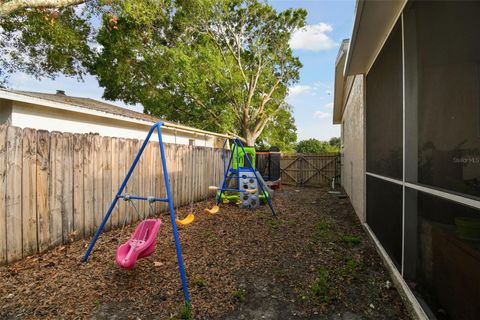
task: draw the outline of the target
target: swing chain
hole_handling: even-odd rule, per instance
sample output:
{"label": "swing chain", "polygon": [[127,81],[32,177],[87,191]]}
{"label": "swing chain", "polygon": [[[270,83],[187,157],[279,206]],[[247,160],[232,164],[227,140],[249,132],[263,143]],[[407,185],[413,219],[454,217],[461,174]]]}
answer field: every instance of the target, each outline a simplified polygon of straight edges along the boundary
{"label": "swing chain", "polygon": [[[194,180],[196,175],[195,176],[194,172],[195,174],[195,147],[192,147],[192,166],[191,166],[193,178]],[[194,195],[194,190],[192,190],[191,195],[190,208],[190,212],[193,213],[193,209]],[[194,183],[191,184],[195,185]]]}

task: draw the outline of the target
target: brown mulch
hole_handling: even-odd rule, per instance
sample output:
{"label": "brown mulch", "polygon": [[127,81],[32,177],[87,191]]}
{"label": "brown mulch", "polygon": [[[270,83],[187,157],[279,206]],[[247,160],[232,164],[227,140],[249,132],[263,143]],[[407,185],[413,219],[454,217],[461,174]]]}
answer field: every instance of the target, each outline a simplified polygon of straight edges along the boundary
{"label": "brown mulch", "polygon": [[[180,235],[195,319],[252,319],[256,318],[287,319],[409,319],[406,310],[371,242],[365,234],[357,219],[348,199],[340,199],[328,193],[326,189],[286,187],[275,194],[274,205],[279,213],[278,219],[273,218],[266,204],[255,210],[240,209],[232,205],[223,205],[219,214],[212,216],[202,214],[203,208],[211,205],[211,201],[195,204],[196,217],[193,224],[181,228]],[[183,301],[169,216],[165,213],[160,215],[164,222],[159,233],[156,251],[153,255],[138,262],[136,269],[129,271],[119,269],[114,263],[116,247],[130,236],[135,226],[106,232],[101,236],[88,263],[80,263],[89,241],[82,240],[24,260],[8,266],[0,267],[0,318],[23,318],[166,319],[177,316]],[[178,215],[185,215],[189,208],[180,208]]]}

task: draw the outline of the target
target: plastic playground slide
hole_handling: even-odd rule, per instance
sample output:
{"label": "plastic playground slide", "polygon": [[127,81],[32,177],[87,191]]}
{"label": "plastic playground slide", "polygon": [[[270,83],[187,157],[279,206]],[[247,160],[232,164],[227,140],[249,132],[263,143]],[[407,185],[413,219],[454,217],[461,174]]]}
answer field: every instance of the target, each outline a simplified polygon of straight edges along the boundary
{"label": "plastic playground slide", "polygon": [[263,190],[267,191],[271,199],[272,197],[273,199],[274,191],[270,188],[268,187],[262,176],[258,170],[255,170],[255,174],[257,177],[257,179],[262,185]]}
{"label": "plastic playground slide", "polygon": [[156,245],[156,237],[161,224],[161,219],[147,219],[138,224],[134,233],[128,241],[122,245],[118,247],[116,255],[116,262],[118,266],[127,269],[133,269],[135,266],[138,259],[151,255],[155,249]]}

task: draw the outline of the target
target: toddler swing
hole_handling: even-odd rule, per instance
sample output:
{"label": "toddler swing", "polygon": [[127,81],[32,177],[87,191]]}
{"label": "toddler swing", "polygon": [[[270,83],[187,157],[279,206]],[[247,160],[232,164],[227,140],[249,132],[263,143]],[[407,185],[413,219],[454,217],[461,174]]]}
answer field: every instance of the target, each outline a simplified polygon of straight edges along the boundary
{"label": "toddler swing", "polygon": [[[220,208],[216,203],[212,208],[205,208],[204,211],[205,214],[216,214],[219,212]],[[216,191],[218,187],[214,186],[209,186],[208,189],[212,191]],[[214,178],[215,176],[215,167],[216,161],[213,162],[213,166]],[[222,158],[225,157],[225,149],[224,151],[223,149]],[[228,141],[227,139],[226,141]]]}
{"label": "toddler swing", "polygon": [[[154,252],[156,245],[156,239],[161,223],[162,223],[160,219],[145,219],[145,214],[142,214],[142,221],[137,226],[135,231],[128,241],[118,247],[116,254],[116,264],[125,269],[133,269],[135,266],[138,259],[146,257],[150,255]],[[131,204],[137,213],[140,218],[140,214],[137,208],[133,202],[130,195],[124,195],[123,200]],[[148,197],[149,207],[149,216],[151,216],[153,212],[151,205],[153,201],[153,197]],[[126,214],[123,222],[122,231],[122,236],[128,215]]]}

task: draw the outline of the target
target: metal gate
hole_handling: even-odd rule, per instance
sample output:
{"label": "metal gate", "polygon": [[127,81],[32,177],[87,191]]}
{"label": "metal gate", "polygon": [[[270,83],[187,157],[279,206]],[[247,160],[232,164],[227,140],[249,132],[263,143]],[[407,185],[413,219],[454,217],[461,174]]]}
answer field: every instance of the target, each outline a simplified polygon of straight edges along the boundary
{"label": "metal gate", "polygon": [[282,184],[300,186],[322,186],[331,185],[333,180],[338,184],[340,181],[340,154],[334,153],[336,154],[282,154],[281,161],[281,174]]}

